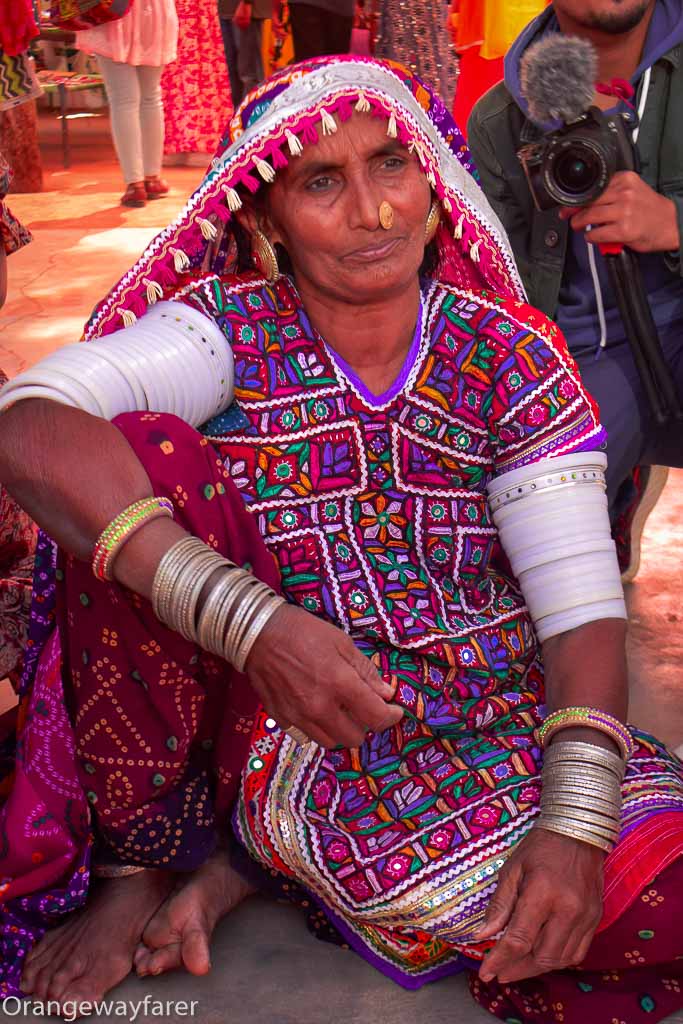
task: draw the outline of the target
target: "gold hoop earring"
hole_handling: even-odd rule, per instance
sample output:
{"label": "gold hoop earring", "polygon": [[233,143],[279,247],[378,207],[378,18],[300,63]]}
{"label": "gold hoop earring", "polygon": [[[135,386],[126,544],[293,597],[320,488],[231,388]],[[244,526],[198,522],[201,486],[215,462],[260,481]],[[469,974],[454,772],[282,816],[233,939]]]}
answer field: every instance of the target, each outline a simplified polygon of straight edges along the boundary
{"label": "gold hoop earring", "polygon": [[439,200],[434,200],[431,205],[426,224],[425,231],[425,246],[430,245],[436,234],[441,221],[442,208]]}
{"label": "gold hoop earring", "polygon": [[280,278],[280,272],[276,253],[274,247],[266,236],[258,229],[252,236],[252,259],[258,271],[271,283],[275,283]]}

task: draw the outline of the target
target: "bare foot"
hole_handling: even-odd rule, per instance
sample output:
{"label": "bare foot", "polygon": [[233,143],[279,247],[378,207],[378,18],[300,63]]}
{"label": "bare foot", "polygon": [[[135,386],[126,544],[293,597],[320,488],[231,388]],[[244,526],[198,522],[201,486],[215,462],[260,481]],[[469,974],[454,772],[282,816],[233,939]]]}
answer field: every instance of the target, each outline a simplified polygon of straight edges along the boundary
{"label": "bare foot", "polygon": [[130,876],[96,882],[87,906],[65,924],[48,932],[27,956],[22,976],[21,989],[38,1000],[50,1000],[77,1005],[100,1000],[131,971],[135,952],[145,927],[174,884],[174,876],[167,872],[149,870]]}
{"label": "bare foot", "polygon": [[209,858],[187,882],[170,895],[145,928],[142,939],[134,958],[135,967],[139,976],[152,975],[183,967],[193,974],[200,975],[208,973],[211,967],[210,952],[210,940],[218,921],[254,891],[231,867],[228,854],[224,851],[218,851]]}

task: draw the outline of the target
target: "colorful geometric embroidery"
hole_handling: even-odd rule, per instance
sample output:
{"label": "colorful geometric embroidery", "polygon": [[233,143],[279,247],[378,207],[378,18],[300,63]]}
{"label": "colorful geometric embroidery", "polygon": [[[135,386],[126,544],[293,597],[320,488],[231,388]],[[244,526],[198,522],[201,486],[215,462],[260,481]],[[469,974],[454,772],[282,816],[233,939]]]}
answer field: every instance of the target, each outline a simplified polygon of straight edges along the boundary
{"label": "colorful geometric embroidery", "polygon": [[227,433],[218,421],[205,427],[279,566],[286,598],[342,627],[374,662],[406,714],[395,729],[372,737],[358,750],[304,750],[261,720],[255,732],[254,753],[244,779],[238,829],[253,857],[303,881],[342,922],[350,937],[408,975],[429,973],[456,961],[482,911],[499,867],[537,814],[540,753],[533,732],[542,719],[542,676],[532,624],[501,549],[487,508],[486,485],[496,473],[551,455],[601,445],[605,436],[563,344],[538,322],[530,327],[525,307],[435,284],[423,294],[422,327],[403,386],[375,400],[344,370],[312,328],[291,281],[228,283],[215,277],[185,289],[181,298],[218,321],[233,349],[237,402],[246,426]]}

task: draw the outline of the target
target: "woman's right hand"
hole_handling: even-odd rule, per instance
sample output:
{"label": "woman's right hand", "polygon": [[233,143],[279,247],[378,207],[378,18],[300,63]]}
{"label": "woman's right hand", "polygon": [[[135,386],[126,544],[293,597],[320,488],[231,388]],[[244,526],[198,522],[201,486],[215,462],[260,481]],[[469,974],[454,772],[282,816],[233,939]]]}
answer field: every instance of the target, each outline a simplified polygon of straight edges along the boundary
{"label": "woman's right hand", "polygon": [[392,697],[392,687],[382,681],[370,660],[360,653],[352,641],[343,631],[299,608],[285,604],[276,611],[259,636],[248,657],[246,669],[250,681],[265,708],[283,729],[294,725],[321,746],[329,748],[339,745],[350,748],[359,747],[368,731],[378,732],[395,725],[404,715],[400,707],[386,703]]}

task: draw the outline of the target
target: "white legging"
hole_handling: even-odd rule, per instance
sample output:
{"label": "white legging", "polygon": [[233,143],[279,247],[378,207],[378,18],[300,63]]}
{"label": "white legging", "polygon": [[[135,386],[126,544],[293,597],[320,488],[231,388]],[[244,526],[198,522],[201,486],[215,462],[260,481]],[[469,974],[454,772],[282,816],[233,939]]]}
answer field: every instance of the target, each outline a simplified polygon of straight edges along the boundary
{"label": "white legging", "polygon": [[160,83],[163,67],[137,66],[116,62],[100,55],[99,62],[109,102],[111,126],[114,143],[126,185],[144,178],[159,175],[161,169],[164,135],[164,118]]}

